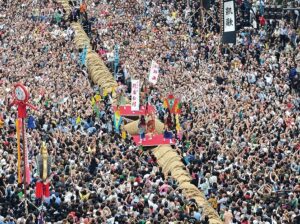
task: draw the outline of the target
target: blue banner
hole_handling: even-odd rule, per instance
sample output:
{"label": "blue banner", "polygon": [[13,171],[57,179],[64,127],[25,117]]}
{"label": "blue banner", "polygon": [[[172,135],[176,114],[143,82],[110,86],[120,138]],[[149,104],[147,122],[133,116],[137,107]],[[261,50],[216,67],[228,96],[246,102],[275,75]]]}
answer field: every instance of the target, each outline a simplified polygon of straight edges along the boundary
{"label": "blue banner", "polygon": [[114,52],[115,50],[114,55],[114,77],[116,78],[117,71],[119,63],[119,47],[116,43],[115,47]]}
{"label": "blue banner", "polygon": [[80,57],[80,64],[81,66],[86,65],[86,61],[87,51],[87,46],[85,46],[83,50],[80,54],[79,59]]}

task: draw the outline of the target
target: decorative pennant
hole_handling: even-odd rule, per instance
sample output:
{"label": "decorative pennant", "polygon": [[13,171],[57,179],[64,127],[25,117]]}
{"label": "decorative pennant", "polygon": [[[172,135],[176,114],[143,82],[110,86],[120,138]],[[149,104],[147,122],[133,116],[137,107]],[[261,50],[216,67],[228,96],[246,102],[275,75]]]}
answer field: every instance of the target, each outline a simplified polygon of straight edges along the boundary
{"label": "decorative pennant", "polygon": [[181,113],[181,104],[178,98],[174,98],[174,97],[171,93],[166,99],[165,97],[163,104],[164,108],[168,108],[170,112],[174,114],[178,114]]}

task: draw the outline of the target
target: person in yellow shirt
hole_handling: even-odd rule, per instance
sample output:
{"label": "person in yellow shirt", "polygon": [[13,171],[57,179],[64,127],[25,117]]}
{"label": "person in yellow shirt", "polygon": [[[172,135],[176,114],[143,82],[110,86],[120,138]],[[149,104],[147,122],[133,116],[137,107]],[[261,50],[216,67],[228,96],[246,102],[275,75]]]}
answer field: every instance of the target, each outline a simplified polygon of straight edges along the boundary
{"label": "person in yellow shirt", "polygon": [[177,15],[177,11],[173,11],[175,12],[172,12],[172,18],[175,19],[176,19]]}
{"label": "person in yellow shirt", "polygon": [[85,189],[79,193],[80,199],[80,200],[85,202],[86,201],[89,199],[90,193],[88,193]]}

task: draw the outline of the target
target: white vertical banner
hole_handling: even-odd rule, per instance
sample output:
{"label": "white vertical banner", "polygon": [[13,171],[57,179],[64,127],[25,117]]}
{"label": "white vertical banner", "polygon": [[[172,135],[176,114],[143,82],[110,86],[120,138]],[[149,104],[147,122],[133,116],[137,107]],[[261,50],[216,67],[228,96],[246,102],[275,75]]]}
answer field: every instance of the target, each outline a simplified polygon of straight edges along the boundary
{"label": "white vertical banner", "polygon": [[223,12],[224,18],[224,22],[223,20],[224,26],[224,32],[234,32],[235,30],[235,14],[234,1],[226,1],[228,2],[224,2]]}
{"label": "white vertical banner", "polygon": [[133,80],[135,79],[131,80],[131,110],[134,111],[139,111],[140,107],[140,81],[138,80]]}
{"label": "white vertical banner", "polygon": [[151,64],[149,78],[149,82],[155,85],[157,82],[159,74],[159,65],[153,60]]}

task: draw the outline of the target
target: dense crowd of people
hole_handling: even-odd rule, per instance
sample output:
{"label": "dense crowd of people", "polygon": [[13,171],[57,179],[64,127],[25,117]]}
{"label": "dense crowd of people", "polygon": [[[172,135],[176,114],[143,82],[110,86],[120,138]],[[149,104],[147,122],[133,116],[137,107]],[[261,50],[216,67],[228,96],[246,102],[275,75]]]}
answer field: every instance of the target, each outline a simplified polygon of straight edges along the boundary
{"label": "dense crowd of people", "polygon": [[[86,68],[80,64],[80,51],[73,44],[74,33],[69,22],[76,21],[81,22],[90,38],[92,47],[111,69],[120,85],[127,86],[127,95],[129,99],[131,78],[140,79],[143,83],[141,104],[151,103],[156,106],[158,116],[163,121],[168,113],[163,106],[163,98],[172,93],[182,101],[180,123],[182,131],[177,140],[175,148],[182,157],[193,178],[192,182],[201,190],[226,223],[299,223],[300,167],[300,130],[299,31],[298,14],[294,12],[279,20],[267,21],[257,16],[257,27],[243,29],[237,32],[237,45],[220,45],[218,2],[212,1],[211,10],[201,10],[198,1],[144,0],[109,1],[91,0],[74,3],[70,16],[56,0],[30,1],[20,1],[12,0],[1,3],[0,37],[0,151],[0,223],[34,223],[42,219],[52,223],[172,223],[208,223],[208,218],[202,214],[202,208],[192,200],[186,200],[173,177],[164,175],[150,151],[143,151],[132,142],[129,136],[122,136],[114,130],[111,94],[104,94],[104,90],[90,82]],[[37,111],[30,110],[31,124],[28,131],[29,155],[32,176],[29,188],[30,199],[38,209],[29,204],[29,217],[25,218],[24,204],[17,206],[23,199],[23,185],[17,183],[17,161],[15,127],[17,112],[15,107],[10,108],[11,94],[15,82],[25,83],[31,95],[31,102],[38,107]],[[42,201],[35,198],[35,183],[39,180],[35,158],[39,155],[42,142],[46,143],[49,154],[52,159],[51,196]],[[147,80],[152,59],[160,66],[158,85],[151,85]],[[117,45],[119,62],[115,64]]]}

